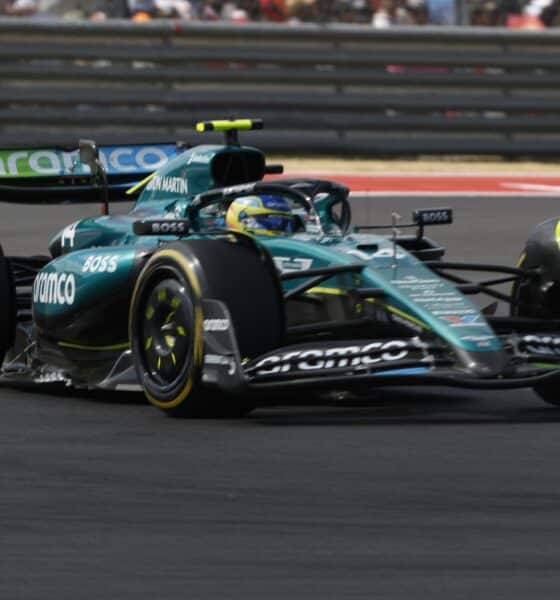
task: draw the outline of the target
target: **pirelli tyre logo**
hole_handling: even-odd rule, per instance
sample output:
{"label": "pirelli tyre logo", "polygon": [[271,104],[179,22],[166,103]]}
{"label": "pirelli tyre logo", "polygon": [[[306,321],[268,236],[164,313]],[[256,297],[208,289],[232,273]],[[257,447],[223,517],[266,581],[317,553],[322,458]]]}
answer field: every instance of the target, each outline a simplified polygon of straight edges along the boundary
{"label": "pirelli tyre logo", "polygon": [[386,340],[370,342],[364,345],[357,344],[343,346],[319,348],[314,347],[296,348],[264,357],[251,366],[250,371],[257,376],[263,376],[296,372],[316,372],[335,369],[363,370],[383,363],[400,361],[409,357],[413,352],[418,360],[426,361],[430,360],[423,342],[415,338],[410,340]]}
{"label": "pirelli tyre logo", "polygon": [[61,273],[50,273],[42,272],[36,278],[33,285],[33,302],[38,303],[56,305],[73,305],[75,300],[76,292],[76,282],[73,274]]}

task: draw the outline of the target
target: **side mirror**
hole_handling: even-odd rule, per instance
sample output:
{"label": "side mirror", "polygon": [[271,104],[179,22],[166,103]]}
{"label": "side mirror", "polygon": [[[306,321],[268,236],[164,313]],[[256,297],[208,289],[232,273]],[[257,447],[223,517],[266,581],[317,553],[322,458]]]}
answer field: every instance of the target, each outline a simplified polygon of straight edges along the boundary
{"label": "side mirror", "polygon": [[92,174],[96,174],[98,170],[99,152],[96,144],[93,140],[81,139],[79,142],[79,159],[82,164],[90,167]]}

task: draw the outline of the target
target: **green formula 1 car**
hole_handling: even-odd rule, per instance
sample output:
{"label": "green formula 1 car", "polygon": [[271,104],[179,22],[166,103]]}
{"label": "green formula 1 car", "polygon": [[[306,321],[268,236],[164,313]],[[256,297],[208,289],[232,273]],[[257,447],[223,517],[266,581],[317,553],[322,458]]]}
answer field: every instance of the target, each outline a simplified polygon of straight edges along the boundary
{"label": "green formula 1 car", "polygon": [[[0,153],[0,200],[15,202],[101,201],[103,214],[67,225],[51,240],[49,257],[0,257],[0,352],[2,382],[64,382],[70,386],[111,390],[143,390],[150,402],[171,416],[238,415],[248,412],[260,396],[307,390],[315,392],[366,392],[388,385],[444,385],[483,389],[533,387],[547,402],[560,403],[557,385],[560,375],[560,287],[560,237],[556,218],[536,228],[517,267],[444,262],[444,249],[423,235],[426,226],[452,222],[449,208],[417,210],[408,235],[402,235],[394,223],[352,228],[347,188],[335,182],[315,179],[265,179],[265,174],[280,171],[279,166],[267,165],[262,151],[238,144],[237,130],[261,127],[257,120],[202,122],[197,129],[226,131],[224,145],[100,148],[83,141],[78,155],[56,150]],[[468,296],[481,293],[510,304],[510,316],[499,317],[473,303]],[[109,215],[109,201],[126,198],[125,189],[138,197],[134,207],[127,215]],[[460,271],[488,271],[488,279],[476,282],[467,281]],[[511,293],[503,293],[503,284],[511,284]]]}

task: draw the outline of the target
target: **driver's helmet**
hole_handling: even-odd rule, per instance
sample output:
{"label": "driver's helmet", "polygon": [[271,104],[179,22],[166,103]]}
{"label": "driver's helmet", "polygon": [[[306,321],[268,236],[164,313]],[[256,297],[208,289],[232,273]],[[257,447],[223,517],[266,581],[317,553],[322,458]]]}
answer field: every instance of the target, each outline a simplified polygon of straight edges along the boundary
{"label": "driver's helmet", "polygon": [[275,235],[293,233],[294,229],[294,219],[289,202],[283,196],[262,194],[242,197],[235,199],[229,207],[226,216],[226,225],[233,229],[263,235]]}

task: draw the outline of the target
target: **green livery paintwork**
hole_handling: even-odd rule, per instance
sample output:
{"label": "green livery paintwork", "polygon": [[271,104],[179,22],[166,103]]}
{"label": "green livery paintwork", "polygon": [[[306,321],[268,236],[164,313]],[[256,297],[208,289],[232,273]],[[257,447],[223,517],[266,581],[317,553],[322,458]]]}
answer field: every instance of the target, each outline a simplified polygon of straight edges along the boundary
{"label": "green livery paintwork", "polygon": [[[356,234],[339,237],[331,237],[321,240],[314,240],[311,235],[296,235],[290,238],[261,239],[263,243],[275,257],[286,257],[292,260],[306,258],[312,261],[305,264],[309,268],[316,268],[365,262],[368,267],[362,273],[359,287],[382,288],[387,291],[392,306],[419,321],[451,343],[468,351],[497,351],[503,348],[476,305],[456,290],[454,286],[436,275],[419,260],[399,247],[395,249],[391,241],[381,236]],[[350,289],[355,286],[351,275],[345,274],[322,283],[321,287],[345,288]],[[357,247],[367,245],[375,247],[375,251],[369,253]],[[297,282],[289,281],[287,287],[296,286]]]}
{"label": "green livery paintwork", "polygon": [[[68,253],[50,263],[35,280],[33,291],[34,309],[37,317],[55,318],[71,311],[78,313],[83,309],[104,302],[112,296],[117,295],[119,290],[127,287],[134,265],[136,250],[132,245],[127,247],[112,247],[92,248]],[[68,292],[67,280],[70,276],[73,280],[75,289]]]}
{"label": "green livery paintwork", "polygon": [[[148,182],[138,201],[138,206],[144,206],[148,204],[154,204],[158,205],[169,200],[186,199],[221,185],[221,179],[212,167],[213,159],[224,152],[224,146],[205,145],[192,148],[170,161],[157,172]],[[227,152],[232,155],[243,154],[244,158],[253,157],[255,162],[264,164],[265,160],[262,152],[254,147],[227,147]]]}
{"label": "green livery paintwork", "polygon": [[[196,195],[223,184],[228,175],[216,167],[225,156],[224,164],[235,164],[235,160],[245,152],[260,180],[264,175],[264,156],[259,150],[249,147],[205,145],[193,148],[170,160],[148,180],[133,210],[126,215],[86,218],[63,229],[51,242],[51,250],[60,255],[45,268],[43,274],[58,274],[57,287],[65,293],[69,275],[75,280],[75,296],[72,303],[55,301],[35,290],[34,312],[46,319],[55,319],[69,312],[90,309],[107,298],[130,286],[137,256],[175,238],[171,236],[136,236],[133,232],[133,222],[142,219],[183,219]],[[319,211],[327,235],[313,232],[284,236],[259,238],[272,254],[281,270],[312,268],[360,263],[366,265],[360,276],[346,273],[323,282],[322,286],[340,290],[349,290],[356,287],[381,288],[388,294],[380,301],[391,311],[464,352],[489,353],[502,351],[502,345],[476,306],[450,283],[441,278],[412,255],[386,237],[368,234],[340,234],[329,220],[329,198],[322,200]],[[117,266],[114,270],[85,269],[87,263],[97,257],[115,257]],[[195,223],[195,230],[194,236],[204,236],[204,223]],[[288,281],[284,283],[287,290],[298,282]],[[122,343],[122,336],[114,342]],[[60,283],[63,273],[67,277]]]}

